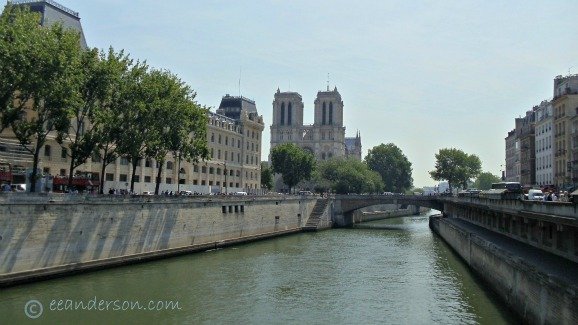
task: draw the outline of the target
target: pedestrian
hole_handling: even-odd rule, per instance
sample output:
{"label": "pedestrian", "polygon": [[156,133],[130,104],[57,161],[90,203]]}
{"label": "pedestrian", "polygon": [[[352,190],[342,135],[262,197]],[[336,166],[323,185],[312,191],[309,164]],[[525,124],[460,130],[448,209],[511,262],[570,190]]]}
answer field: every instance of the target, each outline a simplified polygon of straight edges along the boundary
{"label": "pedestrian", "polygon": [[558,201],[558,195],[557,197],[556,193],[552,193],[552,200],[553,202]]}

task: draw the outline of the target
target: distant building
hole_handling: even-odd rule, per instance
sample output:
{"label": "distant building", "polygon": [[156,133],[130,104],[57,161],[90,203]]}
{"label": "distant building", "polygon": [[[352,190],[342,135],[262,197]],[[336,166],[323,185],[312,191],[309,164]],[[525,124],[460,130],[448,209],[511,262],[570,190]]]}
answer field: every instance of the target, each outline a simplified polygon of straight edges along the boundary
{"label": "distant building", "polygon": [[515,118],[516,128],[516,134],[520,144],[520,184],[527,186],[532,186],[536,184],[535,177],[536,179],[535,168],[535,108],[526,112],[526,116],[522,118]]}
{"label": "distant building", "polygon": [[331,92],[328,87],[327,91],[319,91],[314,102],[314,125],[303,125],[304,105],[300,94],[296,92],[282,92],[278,89],[274,96],[273,107],[273,121],[271,127],[271,149],[282,143],[294,143],[313,154],[317,160],[324,160],[336,157],[351,157],[360,160],[362,150],[360,133],[358,131],[355,138],[346,138],[343,117],[344,106],[341,96],[335,87]]}
{"label": "distant building", "polygon": [[573,128],[576,117],[578,114],[578,75],[570,75],[563,77],[558,75],[554,80],[554,97],[552,103],[554,111],[553,115],[554,117],[554,171],[555,174],[554,181],[557,186],[562,189],[578,184],[578,155],[574,156],[574,150],[577,139],[572,136],[577,134]]}
{"label": "distant building", "polygon": [[554,184],[553,151],[553,109],[551,101],[544,101],[536,108],[535,127],[535,161],[536,185],[542,186]]}
{"label": "distant building", "polygon": [[505,139],[506,153],[506,159],[505,180],[509,182],[520,182],[520,148],[519,142],[516,135],[516,129],[510,131]]}
{"label": "distant building", "polygon": [[32,12],[38,12],[41,16],[41,20],[40,24],[43,26],[49,26],[57,22],[61,23],[64,27],[73,29],[79,32],[81,45],[85,50],[87,47],[87,43],[85,38],[80,20],[79,13],[72,10],[52,0],[41,0],[37,1],[29,0],[13,0],[15,1],[7,1],[13,5],[22,6],[28,6]]}

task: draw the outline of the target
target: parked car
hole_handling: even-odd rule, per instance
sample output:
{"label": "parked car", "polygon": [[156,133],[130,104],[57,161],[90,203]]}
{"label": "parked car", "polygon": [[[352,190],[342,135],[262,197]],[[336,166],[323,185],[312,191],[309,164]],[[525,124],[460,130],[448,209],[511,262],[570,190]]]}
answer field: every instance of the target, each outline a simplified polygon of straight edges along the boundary
{"label": "parked car", "polygon": [[299,195],[312,195],[314,194],[310,191],[299,191]]}
{"label": "parked car", "polygon": [[237,191],[239,192],[235,192],[234,195],[239,195],[243,196],[248,195],[247,192],[241,191]]}

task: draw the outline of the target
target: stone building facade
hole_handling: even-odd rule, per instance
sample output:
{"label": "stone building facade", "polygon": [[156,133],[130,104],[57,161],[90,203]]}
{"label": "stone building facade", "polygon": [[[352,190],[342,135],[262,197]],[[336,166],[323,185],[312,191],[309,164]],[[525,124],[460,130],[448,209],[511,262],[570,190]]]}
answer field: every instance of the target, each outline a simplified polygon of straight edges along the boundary
{"label": "stone building facade", "polygon": [[573,122],[578,113],[578,75],[569,75],[564,77],[558,75],[554,80],[554,97],[552,102],[554,111],[554,158],[555,184],[560,188],[565,188],[578,183],[578,177],[574,179],[573,172],[578,163],[578,160],[574,158],[573,151],[574,142],[573,141]]}
{"label": "stone building facade", "polygon": [[343,116],[344,105],[340,94],[335,87],[332,91],[328,87],[327,91],[319,91],[314,102],[314,125],[303,125],[304,106],[301,95],[296,92],[282,92],[278,89],[274,96],[273,107],[273,121],[271,127],[271,149],[282,143],[294,143],[313,154],[317,160],[324,160],[336,157],[352,157],[361,161],[361,138],[359,131],[354,138],[346,138]]}
{"label": "stone building facade", "polygon": [[[222,100],[219,108],[216,113],[208,112],[207,139],[210,155],[209,159],[195,164],[179,159],[172,154],[168,155],[161,174],[160,191],[188,191],[200,193],[231,193],[241,191],[257,194],[260,190],[260,164],[262,132],[264,128],[263,118],[258,113],[254,102],[243,97],[233,97],[226,95]],[[51,133],[40,154],[39,168],[44,175],[50,175],[56,178],[68,177],[70,161],[67,150],[56,142],[56,135]],[[22,149],[9,128],[0,133],[0,161],[28,171],[32,166],[32,155]],[[129,190],[132,173],[132,165],[126,157],[120,157],[105,168],[105,177],[104,192],[110,189]],[[159,167],[154,159],[142,158],[138,165],[135,174],[135,193],[154,192],[156,175]],[[100,175],[102,166],[99,157],[94,157],[74,170],[79,173],[84,174],[88,173]],[[52,191],[66,191],[65,186],[53,186]],[[19,147],[18,154],[13,151]]]}
{"label": "stone building facade", "polygon": [[553,184],[554,171],[553,164],[553,109],[551,101],[543,101],[537,108],[535,112],[535,144],[536,178],[536,185],[543,186]]}

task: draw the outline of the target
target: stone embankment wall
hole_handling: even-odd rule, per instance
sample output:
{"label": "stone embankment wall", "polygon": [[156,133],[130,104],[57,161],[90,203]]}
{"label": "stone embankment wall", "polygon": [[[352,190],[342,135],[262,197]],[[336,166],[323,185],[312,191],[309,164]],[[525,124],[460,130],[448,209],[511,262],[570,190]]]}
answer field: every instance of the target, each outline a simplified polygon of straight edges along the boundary
{"label": "stone embankment wall", "polygon": [[297,197],[276,197],[270,198],[248,197],[145,197],[127,198],[111,196],[95,197],[78,197],[37,195],[0,196],[0,287],[45,277],[114,265],[126,264],[143,260],[207,249],[300,231],[310,214],[316,200]]}
{"label": "stone embankment wall", "polygon": [[555,276],[538,270],[522,258],[511,253],[499,245],[483,238],[474,231],[468,230],[448,221],[448,218],[430,217],[430,228],[443,238],[490,287],[527,323],[534,324],[578,324],[577,298],[577,285]]}
{"label": "stone embankment wall", "polygon": [[354,212],[354,223],[359,223],[377,220],[381,220],[390,218],[394,218],[413,215],[417,213],[423,213],[431,210],[428,208],[409,205],[403,208],[396,204],[385,204],[387,205],[382,205],[364,208]]}

